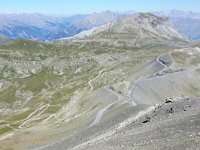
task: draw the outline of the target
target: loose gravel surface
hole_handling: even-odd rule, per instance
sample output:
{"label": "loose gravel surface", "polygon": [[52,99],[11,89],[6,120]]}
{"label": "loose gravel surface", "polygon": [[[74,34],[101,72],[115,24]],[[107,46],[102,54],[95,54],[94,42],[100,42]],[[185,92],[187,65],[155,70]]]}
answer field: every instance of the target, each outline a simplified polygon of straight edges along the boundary
{"label": "loose gravel surface", "polygon": [[[134,107],[127,107],[119,111],[119,113],[104,121],[95,126],[86,129],[80,132],[76,133],[65,139],[54,144],[38,148],[38,149],[59,150],[69,149],[100,150],[104,149],[107,150],[116,150],[120,149],[131,150],[135,149],[150,150],[160,149],[173,150],[179,150],[188,149],[195,150],[199,149],[200,145],[200,100],[197,98],[184,98],[176,101],[172,98],[165,101],[166,102],[156,107],[151,111],[142,115],[134,121],[119,129],[118,131],[117,127],[127,120],[135,117],[141,112],[145,112],[149,106],[145,105]],[[106,136],[100,140],[94,140],[105,135],[110,131],[114,131],[112,130],[117,130],[110,136]]]}

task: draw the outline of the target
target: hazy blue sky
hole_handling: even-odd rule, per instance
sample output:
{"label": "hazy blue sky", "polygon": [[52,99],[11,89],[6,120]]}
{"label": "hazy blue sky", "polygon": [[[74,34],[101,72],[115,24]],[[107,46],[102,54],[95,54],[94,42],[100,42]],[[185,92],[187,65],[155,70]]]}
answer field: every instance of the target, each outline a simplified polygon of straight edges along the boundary
{"label": "hazy blue sky", "polygon": [[200,0],[0,0],[0,13],[5,12],[3,13],[12,12],[27,12],[29,13],[34,12],[38,12],[48,14],[65,14],[86,13],[97,12],[106,10],[119,11],[133,10],[140,11],[153,11],[162,10],[177,9],[181,10],[200,11]]}

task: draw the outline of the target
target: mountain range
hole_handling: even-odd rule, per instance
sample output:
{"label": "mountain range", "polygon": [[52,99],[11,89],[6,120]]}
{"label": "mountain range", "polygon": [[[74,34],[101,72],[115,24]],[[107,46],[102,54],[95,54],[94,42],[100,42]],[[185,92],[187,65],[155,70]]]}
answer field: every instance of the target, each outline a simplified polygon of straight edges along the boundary
{"label": "mountain range", "polygon": [[186,12],[182,11],[174,10],[170,10],[172,11],[162,11],[154,14],[160,15],[158,16],[162,16],[169,17],[171,19],[172,23],[174,26],[176,28],[188,37],[195,40],[199,40],[200,38],[200,29],[199,31],[200,25],[200,13],[195,13],[191,11]]}
{"label": "mountain range", "polygon": [[78,29],[66,22],[64,19],[60,18],[53,17],[47,16],[40,14],[29,14],[21,13],[19,14],[1,14],[0,17],[0,34],[2,34],[8,37],[15,38],[29,38],[50,41],[48,40],[58,39],[64,37],[71,36],[81,31]]}
{"label": "mountain range", "polygon": [[[104,12],[89,14],[81,14],[68,17],[64,16],[60,17],[49,16],[37,13],[33,14],[20,13],[16,14],[0,14],[0,33],[8,37],[13,38],[25,38],[36,39],[44,41],[51,41],[62,38],[66,38],[71,37],[83,31],[88,30],[94,27],[100,26],[119,19],[129,16],[133,15],[136,13],[135,11],[117,12],[106,11]],[[162,16],[169,17],[173,24],[175,28],[176,28],[189,38],[197,40],[200,38],[199,26],[200,26],[200,13],[187,12],[175,10],[170,10],[172,11],[167,11],[155,12],[156,15]]]}
{"label": "mountain range", "polygon": [[36,13],[34,14],[18,13],[20,14],[0,14],[0,34],[2,34],[8,37],[15,38],[28,38],[41,40],[46,41],[50,41],[66,37],[70,37],[84,30],[90,29],[90,28],[104,24],[105,24],[116,19],[118,19],[124,16],[124,14],[120,14],[108,11],[100,13],[95,13],[88,15],[77,15],[70,17],[56,17],[48,16]]}

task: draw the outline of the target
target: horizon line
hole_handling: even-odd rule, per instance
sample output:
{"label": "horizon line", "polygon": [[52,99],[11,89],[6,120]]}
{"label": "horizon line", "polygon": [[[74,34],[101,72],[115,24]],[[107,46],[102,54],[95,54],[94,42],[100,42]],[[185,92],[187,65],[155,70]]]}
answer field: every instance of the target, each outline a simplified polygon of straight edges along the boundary
{"label": "horizon line", "polygon": [[68,15],[66,16],[81,15],[93,14],[98,13],[109,12],[120,13],[127,13],[132,11],[133,12],[138,13],[143,12],[147,13],[149,12],[151,13],[165,11],[178,11],[187,12],[196,13],[200,13],[200,11],[187,10],[173,9],[166,9],[164,10],[144,11],[129,10],[121,11],[109,10],[95,11],[91,12],[87,12],[83,13],[85,12],[71,13],[52,13],[36,12],[38,11],[34,12],[19,11],[7,12],[0,12],[0,14],[17,14],[15,15],[20,14],[18,15],[23,14],[39,14],[44,15],[55,16],[59,16]]}

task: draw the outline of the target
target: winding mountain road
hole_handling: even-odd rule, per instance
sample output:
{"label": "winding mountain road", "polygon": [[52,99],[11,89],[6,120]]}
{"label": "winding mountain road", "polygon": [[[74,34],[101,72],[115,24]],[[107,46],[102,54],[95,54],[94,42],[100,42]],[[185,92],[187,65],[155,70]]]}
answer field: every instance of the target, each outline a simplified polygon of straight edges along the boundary
{"label": "winding mountain road", "polygon": [[[28,122],[42,114],[45,110],[47,110],[50,105],[48,103],[47,105],[43,105],[43,106],[37,109],[28,116],[25,120],[19,127],[20,128],[21,128]],[[39,110],[40,112],[37,114],[36,114]]]}
{"label": "winding mountain road", "polygon": [[[137,105],[137,103],[133,101],[131,96],[134,91],[134,90],[138,83],[148,78],[150,75],[145,76],[141,77],[134,81],[134,82],[128,93],[128,97],[131,102],[132,102],[133,106]],[[166,69],[168,69],[168,66],[163,63],[163,61],[161,61],[161,57],[165,55],[166,55],[166,53],[164,54],[159,55],[156,59],[156,62],[162,66],[163,66],[163,68],[155,73],[154,74],[154,75],[161,72]]]}
{"label": "winding mountain road", "polygon": [[116,96],[117,96],[117,101],[114,102],[108,105],[99,111],[98,112],[95,119],[89,126],[90,127],[95,125],[99,123],[105,112],[112,106],[118,102],[122,100],[122,96],[116,92],[108,88],[105,88],[106,90]]}
{"label": "winding mountain road", "polygon": [[[117,101],[110,104],[105,107],[99,111],[98,112],[95,119],[89,126],[90,127],[99,123],[104,113],[112,106],[122,99],[121,95],[120,95],[114,91],[109,89],[106,90],[108,90],[119,98],[118,99]],[[129,92],[128,96],[130,101],[132,102],[133,106],[135,106],[138,104],[132,100],[131,96],[136,86],[139,82],[144,80],[150,76],[148,75],[149,76],[145,76],[138,78],[136,81],[135,80],[133,85]],[[155,74],[160,72],[163,71],[163,70],[168,68],[169,67],[162,62],[164,61],[161,61],[161,57],[166,54],[162,54],[157,57],[155,61],[162,66],[163,66],[162,69],[155,73]],[[96,80],[102,73],[105,70],[101,70],[97,76],[93,79],[88,82],[88,83],[90,86],[90,91],[94,90],[93,89],[92,82]]]}
{"label": "winding mountain road", "polygon": [[103,73],[104,69],[103,68],[95,78],[90,80],[88,83],[90,87],[90,93],[93,89],[92,82],[93,82]]}
{"label": "winding mountain road", "polygon": [[88,127],[91,127],[99,123],[103,115],[110,107],[116,103],[117,102],[114,102],[110,104],[105,107],[99,111],[98,112],[95,119]]}
{"label": "winding mountain road", "polygon": [[[159,55],[156,59],[157,62],[164,67],[164,69],[169,67],[163,63],[163,60],[162,62],[160,58],[164,55],[167,55],[165,54],[161,54],[163,55]],[[163,70],[162,68],[161,72]]]}

